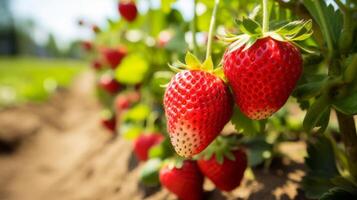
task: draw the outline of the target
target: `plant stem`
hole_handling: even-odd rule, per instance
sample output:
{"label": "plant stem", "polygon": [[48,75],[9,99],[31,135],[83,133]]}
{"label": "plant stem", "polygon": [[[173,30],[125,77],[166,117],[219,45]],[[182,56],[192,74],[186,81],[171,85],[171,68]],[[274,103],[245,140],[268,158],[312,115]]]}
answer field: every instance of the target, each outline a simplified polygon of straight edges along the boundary
{"label": "plant stem", "polygon": [[268,0],[262,0],[263,10],[263,21],[262,28],[263,34],[269,31],[269,19],[268,4]]}
{"label": "plant stem", "polygon": [[193,51],[194,55],[198,56],[198,47],[196,37],[196,31],[197,19],[197,15],[196,10],[197,0],[194,0],[193,11],[194,9],[193,21],[192,19],[191,26],[192,39],[193,45]]}
{"label": "plant stem", "polygon": [[208,41],[207,45],[206,58],[207,59],[211,56],[212,48],[212,43],[213,35],[215,24],[217,11],[219,3],[219,0],[215,0],[215,3],[212,14],[210,24],[208,36]]}
{"label": "plant stem", "polygon": [[345,149],[349,159],[349,164],[350,172],[352,176],[356,181],[357,179],[357,137],[355,124],[353,116],[349,116],[342,113],[336,110],[339,127],[342,137],[343,142],[345,146]]}
{"label": "plant stem", "polygon": [[321,28],[324,35],[327,43],[328,53],[327,57],[329,62],[331,61],[334,51],[333,43],[332,40],[325,17],[324,17],[322,9],[319,1],[315,0],[317,1],[313,1],[317,10],[317,13],[319,18],[321,22]]}

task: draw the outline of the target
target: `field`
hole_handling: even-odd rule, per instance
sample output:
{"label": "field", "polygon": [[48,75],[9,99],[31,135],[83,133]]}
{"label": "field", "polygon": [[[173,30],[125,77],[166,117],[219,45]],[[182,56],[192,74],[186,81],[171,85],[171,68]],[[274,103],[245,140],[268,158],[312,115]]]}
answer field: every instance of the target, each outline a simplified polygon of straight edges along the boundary
{"label": "field", "polygon": [[7,106],[18,103],[22,103],[30,101],[41,101],[46,99],[55,89],[65,87],[69,85],[73,79],[74,76],[84,69],[85,63],[80,61],[71,60],[51,59],[27,58],[26,57],[20,58],[10,58],[0,57],[0,106]]}

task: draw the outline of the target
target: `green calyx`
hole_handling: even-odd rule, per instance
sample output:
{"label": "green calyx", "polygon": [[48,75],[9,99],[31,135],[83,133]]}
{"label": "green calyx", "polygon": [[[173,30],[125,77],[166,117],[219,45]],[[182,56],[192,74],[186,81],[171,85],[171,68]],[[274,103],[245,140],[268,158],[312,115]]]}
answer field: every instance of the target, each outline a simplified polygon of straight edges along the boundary
{"label": "green calyx", "polygon": [[271,31],[263,31],[262,26],[258,22],[253,19],[248,18],[244,18],[241,20],[235,20],[239,28],[242,33],[241,35],[228,34],[219,37],[222,41],[230,43],[229,48],[229,52],[234,51],[244,46],[243,52],[248,49],[259,39],[270,37],[276,40],[284,42],[290,42],[297,46],[306,52],[313,53],[312,51],[305,48],[298,44],[296,42],[305,40],[311,36],[313,32],[312,29],[312,20],[301,20],[290,22],[286,24],[283,24]]}
{"label": "green calyx", "polygon": [[185,64],[179,61],[176,62],[171,65],[172,64],[168,64],[171,70],[175,72],[180,72],[184,70],[199,70],[208,72],[217,76],[223,80],[225,81],[225,79],[222,67],[219,67],[215,69],[213,63],[211,56],[209,56],[202,64],[196,56],[189,52],[188,51],[185,57]]}
{"label": "green calyx", "polygon": [[219,164],[223,164],[224,160],[224,158],[226,158],[230,160],[235,161],[236,158],[232,152],[238,149],[238,137],[234,135],[235,136],[219,136],[202,152],[195,157],[195,159],[202,159],[207,160],[211,159],[214,154],[216,159]]}

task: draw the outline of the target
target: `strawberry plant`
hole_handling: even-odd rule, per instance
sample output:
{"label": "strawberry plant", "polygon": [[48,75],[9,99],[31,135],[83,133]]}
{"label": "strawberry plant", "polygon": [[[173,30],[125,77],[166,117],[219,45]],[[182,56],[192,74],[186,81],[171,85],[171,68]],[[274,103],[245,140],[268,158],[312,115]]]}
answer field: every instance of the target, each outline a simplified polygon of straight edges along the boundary
{"label": "strawberry plant", "polygon": [[[150,5],[147,11],[139,12],[137,7],[141,1],[122,0],[117,3],[120,20],[110,19],[106,28],[97,28],[94,41],[83,43],[99,81],[98,96],[104,108],[108,109],[111,116],[109,121],[103,124],[123,138],[133,141],[133,150],[144,166],[141,175],[141,181],[149,186],[160,184],[182,199],[203,199],[203,177],[207,177],[219,190],[230,191],[240,186],[246,169],[261,166],[268,170],[271,163],[284,154],[277,148],[281,142],[299,140],[307,143],[306,172],[301,184],[307,198],[318,199],[354,199],[357,194],[357,137],[354,117],[357,113],[357,57],[356,2],[348,0],[344,1],[305,0],[219,1],[193,0],[193,18],[186,19],[174,6],[175,0],[162,0],[159,7]],[[157,137],[142,133],[160,133]],[[296,112],[303,114],[297,117]]]}

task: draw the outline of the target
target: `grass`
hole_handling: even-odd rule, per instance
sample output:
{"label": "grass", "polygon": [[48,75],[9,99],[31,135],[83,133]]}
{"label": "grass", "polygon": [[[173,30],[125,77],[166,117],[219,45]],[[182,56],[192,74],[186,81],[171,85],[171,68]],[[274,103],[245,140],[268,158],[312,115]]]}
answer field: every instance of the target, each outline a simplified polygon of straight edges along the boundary
{"label": "grass", "polygon": [[0,57],[0,107],[31,101],[42,101],[44,100],[59,87],[66,87],[71,84],[74,77],[85,68],[86,64],[85,62],[77,61],[73,60],[55,59],[24,58],[16,58]]}

